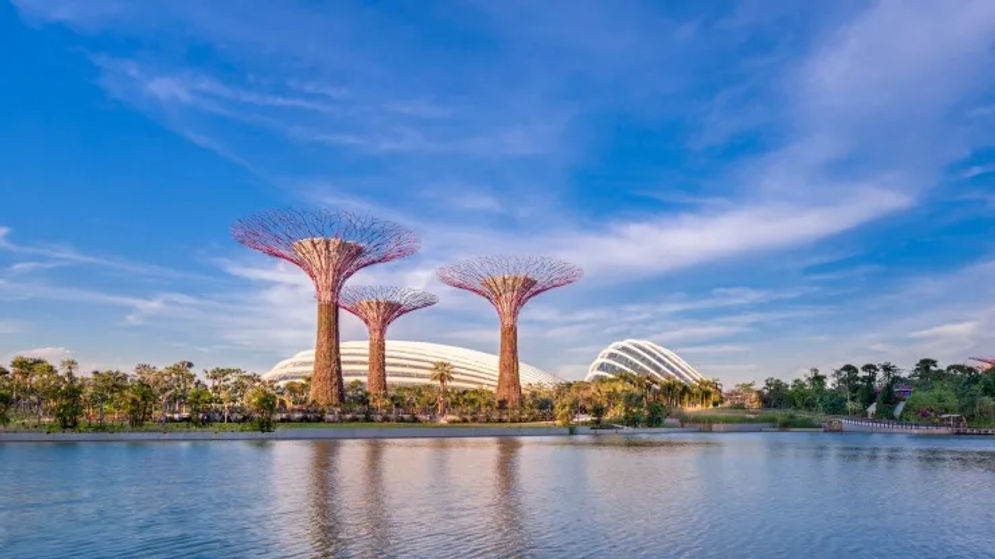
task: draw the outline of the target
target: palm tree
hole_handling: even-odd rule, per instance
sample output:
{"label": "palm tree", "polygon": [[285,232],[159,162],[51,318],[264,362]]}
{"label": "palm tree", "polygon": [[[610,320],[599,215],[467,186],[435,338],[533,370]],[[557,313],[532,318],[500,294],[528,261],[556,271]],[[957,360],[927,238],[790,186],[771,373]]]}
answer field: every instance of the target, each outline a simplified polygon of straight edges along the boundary
{"label": "palm tree", "polygon": [[453,372],[453,368],[451,362],[442,361],[434,363],[431,369],[431,380],[439,383],[438,404],[438,415],[444,416],[446,407],[446,392],[447,384],[454,379]]}

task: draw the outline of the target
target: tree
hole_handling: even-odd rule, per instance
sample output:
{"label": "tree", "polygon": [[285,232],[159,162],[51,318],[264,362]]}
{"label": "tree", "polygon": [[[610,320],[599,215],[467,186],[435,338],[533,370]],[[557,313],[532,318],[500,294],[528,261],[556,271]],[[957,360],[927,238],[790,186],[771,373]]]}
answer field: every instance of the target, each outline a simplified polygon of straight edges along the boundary
{"label": "tree", "polygon": [[648,427],[659,427],[663,425],[667,412],[666,408],[660,402],[650,402],[646,408],[646,423]]}
{"label": "tree", "polygon": [[6,427],[10,421],[10,409],[14,401],[12,392],[4,384],[0,384],[0,427]]}
{"label": "tree", "polygon": [[595,425],[600,426],[605,418],[606,408],[604,404],[600,402],[595,402],[591,404],[589,411],[594,421]]}
{"label": "tree", "polygon": [[444,416],[446,412],[446,399],[447,385],[454,379],[453,372],[453,368],[450,362],[440,361],[433,364],[431,371],[431,375],[430,380],[439,384],[437,411],[438,416]]}
{"label": "tree", "polygon": [[563,426],[568,426],[572,423],[573,419],[577,412],[578,403],[576,398],[571,397],[567,397],[556,402],[555,407],[555,413],[558,425]]}
{"label": "tree", "polygon": [[254,423],[261,432],[268,432],[273,430],[273,422],[272,418],[277,406],[276,394],[262,386],[256,386],[248,391],[245,398],[245,404],[254,417]]}
{"label": "tree", "polygon": [[154,403],[156,400],[156,395],[154,390],[145,380],[138,378],[133,381],[124,392],[123,399],[123,407],[131,427],[138,427],[142,425],[151,418]]}
{"label": "tree", "polygon": [[74,429],[78,426],[80,417],[83,411],[82,400],[83,388],[73,375],[71,368],[65,368],[66,374],[54,391],[54,398],[55,402],[53,415],[63,429]]}
{"label": "tree", "polygon": [[768,377],[765,381],[763,388],[761,390],[761,399],[765,408],[780,409],[790,408],[793,404],[792,398],[788,386],[783,380],[772,377]]}
{"label": "tree", "polygon": [[190,412],[190,419],[193,424],[198,426],[204,424],[205,413],[214,402],[214,397],[208,389],[202,386],[196,386],[188,392],[186,401]]}
{"label": "tree", "polygon": [[127,375],[119,371],[94,371],[84,389],[84,400],[88,405],[97,409],[99,423],[103,424],[105,420],[105,413],[108,406],[120,399],[129,384]]}
{"label": "tree", "polygon": [[924,358],[919,360],[913,369],[910,378],[918,385],[924,388],[929,388],[935,383],[941,381],[944,375],[944,371],[938,367],[938,362],[934,359],[928,358]]}

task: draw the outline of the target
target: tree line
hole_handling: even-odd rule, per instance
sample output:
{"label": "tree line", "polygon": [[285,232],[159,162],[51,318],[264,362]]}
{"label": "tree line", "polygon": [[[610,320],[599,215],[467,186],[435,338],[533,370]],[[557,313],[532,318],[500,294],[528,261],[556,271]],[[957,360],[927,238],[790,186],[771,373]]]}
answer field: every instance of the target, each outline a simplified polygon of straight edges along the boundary
{"label": "tree line", "polygon": [[14,421],[22,427],[101,430],[125,425],[135,429],[154,422],[162,424],[184,422],[197,427],[209,424],[251,422],[254,428],[269,430],[275,421],[443,421],[455,422],[552,421],[570,425],[578,416],[590,418],[594,423],[657,426],[675,409],[716,406],[722,399],[721,386],[717,380],[703,380],[692,384],[625,373],[592,381],[575,381],[552,386],[526,386],[520,406],[508,409],[498,408],[493,391],[485,388],[452,388],[452,364],[438,361],[431,371],[432,384],[406,386],[392,384],[385,395],[370,394],[362,381],[347,384],[342,404],[334,408],[322,408],[309,403],[309,378],[278,384],[262,379],[260,375],[235,368],[215,368],[196,373],[192,362],[180,361],[162,368],[140,363],[130,372],[110,370],[81,375],[76,360],[64,360],[57,366],[43,359],[19,356],[12,360],[8,369],[0,365],[0,427]]}
{"label": "tree line", "polygon": [[848,363],[827,375],[814,368],[802,378],[786,381],[770,376],[759,389],[752,383],[737,384],[735,388],[738,392],[753,393],[763,408],[794,409],[834,415],[864,416],[874,403],[874,417],[881,419],[895,419],[894,411],[906,392],[911,392],[901,410],[900,419],[908,421],[934,421],[944,414],[960,414],[973,424],[995,424],[995,369],[982,370],[969,365],[953,364],[943,367],[934,359],[922,358],[909,370],[904,370],[889,362],[865,364],[859,367]]}

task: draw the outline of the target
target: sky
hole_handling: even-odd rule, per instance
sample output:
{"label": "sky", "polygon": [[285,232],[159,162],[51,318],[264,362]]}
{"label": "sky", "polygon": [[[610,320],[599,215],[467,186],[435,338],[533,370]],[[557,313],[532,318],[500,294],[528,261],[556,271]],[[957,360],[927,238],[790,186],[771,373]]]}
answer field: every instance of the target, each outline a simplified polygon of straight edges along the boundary
{"label": "sky", "polygon": [[[387,336],[497,351],[497,316],[485,300],[441,284],[434,273],[441,264],[481,254],[542,254],[568,259],[586,270],[580,283],[535,297],[523,310],[519,331],[521,359],[567,379],[581,379],[600,349],[620,338],[646,338],[676,351],[701,372],[728,385],[856,363],[891,361],[907,369],[923,356],[949,363],[995,353],[995,5],[991,1],[841,2],[293,2],[115,1],[16,0],[0,10],[0,359],[22,354],[79,361],[84,370],[191,361],[200,369],[227,365],[264,372],[281,359],[314,345],[314,291],[303,272],[236,244],[228,228],[239,217],[270,207],[335,207],[401,222],[420,234],[423,249],[413,257],[366,269],[349,282],[404,285],[436,292],[441,303],[398,319]],[[343,339],[365,339],[364,325],[345,314]]]}

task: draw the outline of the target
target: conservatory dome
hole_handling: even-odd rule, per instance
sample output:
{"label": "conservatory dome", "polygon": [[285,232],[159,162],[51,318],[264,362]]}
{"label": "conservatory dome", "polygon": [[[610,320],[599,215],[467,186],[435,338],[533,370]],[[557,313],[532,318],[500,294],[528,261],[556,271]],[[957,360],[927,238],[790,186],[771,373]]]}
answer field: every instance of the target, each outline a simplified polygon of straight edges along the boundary
{"label": "conservatory dome", "polygon": [[[435,384],[431,379],[431,370],[434,363],[444,361],[452,363],[454,380],[448,385],[457,388],[483,388],[494,390],[497,384],[498,355],[453,346],[426,342],[386,340],[386,362],[387,384],[392,385],[408,385]],[[358,380],[366,383],[368,371],[368,340],[342,342],[340,347],[343,377],[346,384]],[[312,374],[314,365],[314,349],[308,349],[276,364],[263,378],[280,383],[299,380]],[[520,362],[520,379],[522,386],[559,384],[562,380],[531,365]]]}
{"label": "conservatory dome", "polygon": [[599,353],[597,357],[590,365],[586,380],[609,377],[621,372],[629,372],[644,376],[651,376],[658,380],[676,379],[686,384],[692,384],[704,379],[702,375],[675,353],[648,340],[629,339],[614,342]]}

